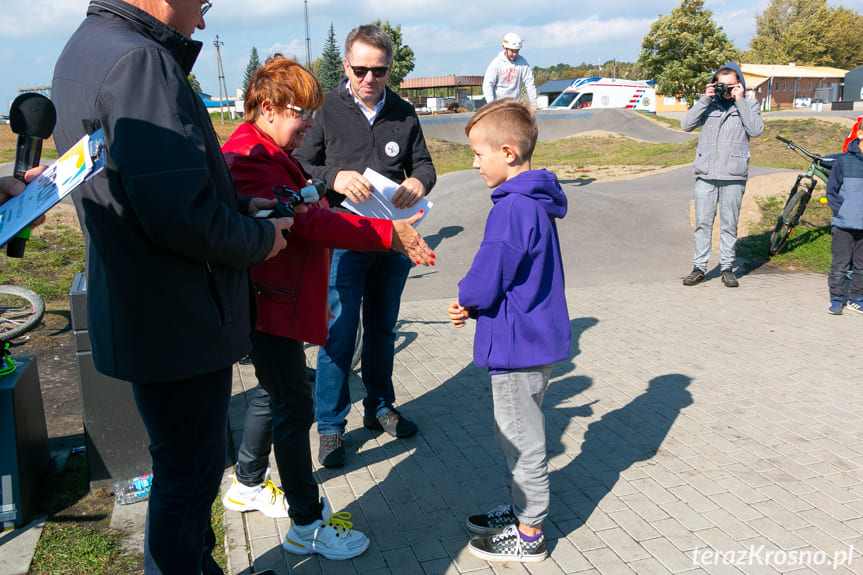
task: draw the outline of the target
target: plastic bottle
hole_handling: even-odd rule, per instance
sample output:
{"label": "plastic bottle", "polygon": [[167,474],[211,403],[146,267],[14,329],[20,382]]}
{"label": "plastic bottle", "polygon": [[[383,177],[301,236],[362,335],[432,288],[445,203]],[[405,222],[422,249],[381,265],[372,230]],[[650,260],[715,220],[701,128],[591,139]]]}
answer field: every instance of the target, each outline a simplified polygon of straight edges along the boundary
{"label": "plastic bottle", "polygon": [[115,483],[114,487],[115,503],[123,505],[130,504],[148,500],[152,481],[152,473],[148,474]]}

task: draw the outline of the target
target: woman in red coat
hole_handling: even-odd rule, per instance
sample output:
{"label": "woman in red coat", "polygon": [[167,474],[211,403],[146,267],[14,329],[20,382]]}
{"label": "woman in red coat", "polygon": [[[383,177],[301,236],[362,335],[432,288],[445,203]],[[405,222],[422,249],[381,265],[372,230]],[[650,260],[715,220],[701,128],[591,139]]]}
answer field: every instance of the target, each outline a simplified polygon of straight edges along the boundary
{"label": "woman in red coat", "polygon": [[[331,211],[323,198],[296,215],[286,248],[276,256],[252,269],[258,312],[251,356],[260,386],[249,404],[234,482],[223,500],[226,508],[241,511],[257,509],[272,517],[290,516],[292,522],[282,546],[290,553],[318,553],[329,559],[346,559],[359,555],[370,545],[367,536],[350,528],[346,513],[333,514],[325,498],[321,498],[313,473],[308,435],[313,419],[313,390],[307,376],[303,341],[319,345],[326,343],[329,314],[327,300],[331,253],[334,248],[375,251],[397,249],[418,263],[432,263],[433,253],[412,226],[421,216],[394,221],[365,218]],[[324,95],[316,79],[300,64],[276,54],[252,77],[245,95],[245,121],[221,147],[239,196],[275,198],[274,187],[285,186],[296,191],[308,185],[309,176],[291,154],[314,122],[314,111],[321,107]],[[271,440],[285,496],[268,478],[267,461]]]}

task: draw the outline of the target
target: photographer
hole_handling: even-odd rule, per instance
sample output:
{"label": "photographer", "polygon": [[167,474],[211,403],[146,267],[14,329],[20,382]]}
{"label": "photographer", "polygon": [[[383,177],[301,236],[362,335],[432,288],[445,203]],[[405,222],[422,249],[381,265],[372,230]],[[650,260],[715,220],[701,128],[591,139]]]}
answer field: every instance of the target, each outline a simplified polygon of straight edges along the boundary
{"label": "photographer", "polygon": [[733,272],[738,219],[748,174],[749,156],[749,138],[760,135],[764,128],[758,101],[745,97],[745,85],[742,72],[736,63],[730,62],[716,71],[702,96],[687,112],[681,123],[681,128],[687,132],[702,126],[693,167],[696,180],[694,190],[695,218],[693,271],[683,279],[683,285],[692,286],[704,281],[711,250],[712,229],[718,205],[721,219],[720,242],[720,264],[722,283],[728,287],[737,287],[739,283]]}

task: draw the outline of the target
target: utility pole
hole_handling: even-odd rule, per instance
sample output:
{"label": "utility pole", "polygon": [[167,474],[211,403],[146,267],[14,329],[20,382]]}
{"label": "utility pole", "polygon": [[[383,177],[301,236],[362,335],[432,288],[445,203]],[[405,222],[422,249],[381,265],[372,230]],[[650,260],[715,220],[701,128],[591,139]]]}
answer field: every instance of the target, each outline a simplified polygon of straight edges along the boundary
{"label": "utility pole", "polygon": [[224,108],[225,100],[227,97],[227,88],[226,88],[224,75],[220,53],[220,46],[225,44],[219,40],[219,36],[217,34],[213,43],[216,49],[217,55],[217,63],[218,79],[219,95],[220,113],[221,123],[224,124]]}
{"label": "utility pole", "polygon": [[311,70],[311,61],[310,38],[309,20],[308,11],[308,0],[304,0],[305,21],[306,33],[306,68]]}

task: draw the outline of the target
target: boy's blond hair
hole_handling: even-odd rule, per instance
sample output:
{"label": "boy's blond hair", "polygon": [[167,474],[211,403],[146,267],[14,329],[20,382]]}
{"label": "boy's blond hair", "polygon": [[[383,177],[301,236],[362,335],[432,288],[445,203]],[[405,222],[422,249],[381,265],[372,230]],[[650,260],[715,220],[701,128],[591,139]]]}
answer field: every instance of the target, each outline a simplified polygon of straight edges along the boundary
{"label": "boy's blond hair", "polygon": [[513,99],[500,99],[484,106],[470,118],[465,128],[465,134],[469,136],[472,129],[481,123],[485,143],[495,148],[499,148],[506,144],[515,148],[524,161],[530,161],[539,135],[535,118],[527,106]]}

